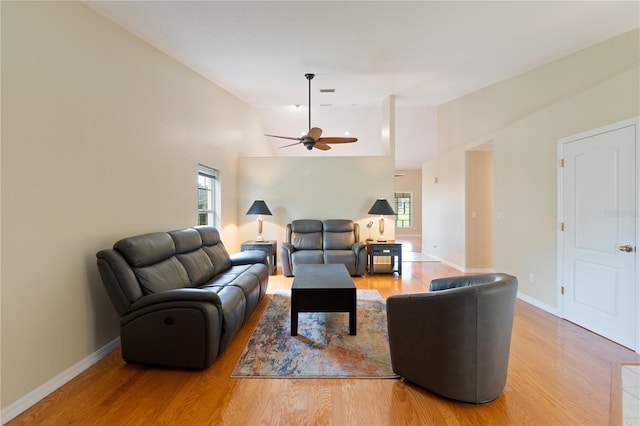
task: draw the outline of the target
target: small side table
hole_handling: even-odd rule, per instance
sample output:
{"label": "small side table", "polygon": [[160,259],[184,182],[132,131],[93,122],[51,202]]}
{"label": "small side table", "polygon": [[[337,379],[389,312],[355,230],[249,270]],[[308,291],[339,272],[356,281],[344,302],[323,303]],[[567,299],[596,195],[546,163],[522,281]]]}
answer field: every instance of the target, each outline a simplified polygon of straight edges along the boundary
{"label": "small side table", "polygon": [[[367,243],[367,249],[369,256],[369,273],[372,275],[376,273],[398,273],[398,275],[402,275],[402,244],[391,242],[393,241],[383,242],[372,241]],[[390,257],[390,267],[381,269],[375,270],[375,257]]]}
{"label": "small side table", "polygon": [[267,259],[269,264],[270,275],[275,275],[277,268],[277,240],[258,241],[254,241],[250,240],[241,243],[241,251],[256,250],[264,251],[267,255]]}

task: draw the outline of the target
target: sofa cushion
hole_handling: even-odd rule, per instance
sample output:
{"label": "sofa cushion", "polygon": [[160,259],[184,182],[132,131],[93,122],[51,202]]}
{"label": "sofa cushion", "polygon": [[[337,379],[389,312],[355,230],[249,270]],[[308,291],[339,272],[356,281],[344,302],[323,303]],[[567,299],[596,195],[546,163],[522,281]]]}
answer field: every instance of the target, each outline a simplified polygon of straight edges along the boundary
{"label": "sofa cushion", "polygon": [[200,233],[193,228],[181,229],[183,230],[170,231],[169,234],[174,241],[176,249],[176,257],[185,268],[190,280],[190,286],[195,287],[202,285],[214,275],[215,269],[213,264],[210,258],[202,248],[202,241]]}
{"label": "sofa cushion", "polygon": [[190,280],[186,270],[176,257],[170,257],[170,258],[150,266],[138,268],[132,268],[139,282],[144,294],[150,294],[179,288],[190,287]]}
{"label": "sofa cushion", "polygon": [[324,260],[323,258],[325,264],[344,264],[351,275],[355,273],[356,256],[353,250],[325,250],[324,253]]}
{"label": "sofa cushion", "polygon": [[135,236],[123,239],[114,244],[114,249],[118,251],[125,259],[130,266],[138,268],[152,265],[167,259],[175,254],[175,244],[169,233],[159,232],[157,233],[152,233]]}
{"label": "sofa cushion", "polygon": [[320,220],[311,220],[307,219],[305,220],[296,220],[291,223],[291,243],[295,248],[297,250],[322,250],[322,235],[323,225]]}
{"label": "sofa cushion", "polygon": [[320,250],[304,250],[300,251],[295,251],[292,255],[293,266],[300,264],[320,264],[324,263],[323,259],[324,251]]}
{"label": "sofa cushion", "polygon": [[354,222],[350,220],[326,220],[324,223],[323,248],[325,250],[350,250],[355,242],[356,242],[354,232]]}
{"label": "sofa cushion", "polygon": [[230,256],[220,238],[219,230],[211,226],[198,226],[194,228],[199,232],[202,239],[203,246],[202,248],[210,259],[213,265],[213,273],[210,275],[213,276],[230,268],[231,264]]}
{"label": "sofa cushion", "polygon": [[174,242],[175,246],[175,251],[177,254],[186,253],[199,249],[203,244],[202,238],[200,233],[196,230],[192,228],[188,228],[184,229],[176,230],[168,232]]}

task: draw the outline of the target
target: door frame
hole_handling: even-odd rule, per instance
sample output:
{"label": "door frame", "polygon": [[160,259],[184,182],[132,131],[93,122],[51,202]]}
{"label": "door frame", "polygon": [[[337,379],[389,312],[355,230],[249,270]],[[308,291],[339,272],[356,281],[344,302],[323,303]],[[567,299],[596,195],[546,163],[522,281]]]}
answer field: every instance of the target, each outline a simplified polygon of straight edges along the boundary
{"label": "door frame", "polygon": [[563,169],[562,165],[564,144],[588,137],[635,125],[635,145],[636,157],[635,161],[636,173],[635,179],[636,187],[636,204],[635,208],[636,228],[636,240],[635,261],[636,269],[635,274],[636,298],[635,319],[636,325],[635,352],[640,354],[640,326],[636,326],[640,321],[640,258],[638,248],[640,244],[640,135],[640,116],[624,120],[559,139],[557,143],[557,159],[558,171],[557,180],[558,184],[557,191],[558,196],[557,201],[557,303],[558,312],[561,318],[565,319],[562,289],[564,285],[563,280],[564,273],[563,242],[563,233],[561,226],[564,221],[564,214],[563,210],[564,194]]}

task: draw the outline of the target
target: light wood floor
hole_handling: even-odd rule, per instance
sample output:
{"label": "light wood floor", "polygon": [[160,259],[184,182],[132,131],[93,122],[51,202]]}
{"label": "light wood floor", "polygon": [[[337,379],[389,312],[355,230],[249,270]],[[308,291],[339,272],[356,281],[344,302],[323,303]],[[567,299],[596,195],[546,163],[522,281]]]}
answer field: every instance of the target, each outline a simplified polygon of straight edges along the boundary
{"label": "light wood floor", "polygon": [[[640,362],[640,355],[521,301],[517,303],[507,385],[502,395],[494,402],[483,405],[472,405],[446,400],[398,379],[230,379],[230,374],[270,298],[268,294],[225,352],[205,371],[185,371],[124,364],[118,349],[9,423],[13,425],[24,424],[55,425],[69,424],[86,425],[255,425],[267,424],[288,425],[409,425],[441,424],[508,425],[609,425],[612,379],[612,367],[619,363]],[[353,279],[359,289],[378,289],[384,298],[392,294],[426,291],[429,281],[435,277],[460,274],[455,270],[442,264],[404,262],[403,276],[377,275]],[[277,289],[290,287],[292,279],[278,275],[270,277],[269,294]]]}

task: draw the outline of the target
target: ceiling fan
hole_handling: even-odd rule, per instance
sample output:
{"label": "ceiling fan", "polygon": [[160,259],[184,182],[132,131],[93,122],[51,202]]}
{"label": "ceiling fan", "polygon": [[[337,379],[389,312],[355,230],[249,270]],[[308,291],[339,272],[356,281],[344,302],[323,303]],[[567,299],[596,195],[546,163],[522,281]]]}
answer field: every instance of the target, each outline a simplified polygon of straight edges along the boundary
{"label": "ceiling fan", "polygon": [[305,146],[308,150],[312,150],[314,148],[327,151],[332,148],[327,144],[344,143],[352,143],[357,141],[357,138],[349,137],[321,137],[322,129],[315,127],[311,127],[311,81],[315,76],[315,74],[305,74],[305,76],[309,82],[309,130],[307,134],[301,137],[291,137],[266,134],[266,136],[292,140],[297,140],[298,142],[280,147],[283,148],[301,144]]}

